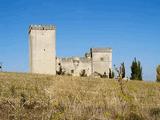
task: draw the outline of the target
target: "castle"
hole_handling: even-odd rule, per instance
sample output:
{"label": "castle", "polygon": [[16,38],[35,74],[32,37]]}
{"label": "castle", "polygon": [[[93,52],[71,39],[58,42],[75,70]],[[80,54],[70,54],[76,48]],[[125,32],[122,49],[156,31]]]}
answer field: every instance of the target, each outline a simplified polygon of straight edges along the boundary
{"label": "castle", "polygon": [[63,58],[57,57],[56,52],[56,27],[52,25],[32,25],[29,27],[30,51],[30,71],[31,73],[48,74],[54,75],[63,73],[66,74],[76,76],[84,75],[88,76],[95,75],[101,75],[105,74],[107,77],[109,73],[109,69],[112,69],[112,49],[110,48],[91,48],[89,52],[84,55],[84,57],[73,57]]}

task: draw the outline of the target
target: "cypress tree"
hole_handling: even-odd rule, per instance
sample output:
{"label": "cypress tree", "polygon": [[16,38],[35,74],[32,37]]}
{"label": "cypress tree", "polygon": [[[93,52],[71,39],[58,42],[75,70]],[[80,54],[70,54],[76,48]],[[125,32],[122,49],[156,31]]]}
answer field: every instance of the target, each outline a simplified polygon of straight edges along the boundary
{"label": "cypress tree", "polygon": [[136,59],[136,57],[132,63],[131,68],[131,78],[129,79],[133,80],[136,79],[136,73],[137,69],[136,71],[137,66],[136,62],[137,64]]}
{"label": "cypress tree", "polygon": [[125,78],[125,68],[124,61],[121,65],[121,70],[122,78]]}
{"label": "cypress tree", "polygon": [[136,58],[135,58],[132,63],[131,68],[131,78],[129,79],[134,80],[142,80],[142,69],[140,61],[137,61]]}
{"label": "cypress tree", "polygon": [[112,78],[116,77],[115,76],[114,71],[112,71]]}
{"label": "cypress tree", "polygon": [[138,61],[138,80],[142,80],[142,69],[140,61]]}
{"label": "cypress tree", "polygon": [[110,68],[109,71],[109,78],[112,78],[110,79],[114,78],[114,73]]}
{"label": "cypress tree", "polygon": [[158,66],[156,72],[157,70],[157,82],[160,82],[160,65]]}

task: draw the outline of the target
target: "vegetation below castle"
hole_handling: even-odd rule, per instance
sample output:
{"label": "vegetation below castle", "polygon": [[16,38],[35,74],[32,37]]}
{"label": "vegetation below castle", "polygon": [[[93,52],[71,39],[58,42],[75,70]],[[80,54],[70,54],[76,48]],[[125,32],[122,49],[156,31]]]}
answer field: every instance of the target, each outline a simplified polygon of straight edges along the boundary
{"label": "vegetation below castle", "polygon": [[67,120],[125,120],[158,120],[160,117],[160,84],[158,83],[147,82],[139,81],[123,81],[123,84],[119,84],[119,82],[115,80],[104,79],[96,78],[83,77],[83,78],[78,77],[66,76],[54,76],[25,74],[11,73],[0,73],[0,119],[3,120]]}

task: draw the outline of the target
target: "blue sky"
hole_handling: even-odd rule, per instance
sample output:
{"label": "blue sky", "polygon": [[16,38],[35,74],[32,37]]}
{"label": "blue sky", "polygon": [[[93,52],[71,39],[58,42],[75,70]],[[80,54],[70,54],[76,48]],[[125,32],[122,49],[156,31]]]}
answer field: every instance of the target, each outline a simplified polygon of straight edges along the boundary
{"label": "blue sky", "polygon": [[29,68],[28,32],[28,28],[30,24],[52,24],[56,25],[57,29],[57,56],[82,56],[86,52],[92,47],[113,47],[113,64],[119,65],[121,62],[125,62],[128,77],[130,74],[130,68],[132,61],[135,57],[142,62],[143,72],[144,79],[149,80],[155,80],[155,70],[157,65],[160,64],[160,54],[159,56],[160,48],[160,0],[0,0],[0,61],[3,62],[4,67],[5,71],[27,72]]}

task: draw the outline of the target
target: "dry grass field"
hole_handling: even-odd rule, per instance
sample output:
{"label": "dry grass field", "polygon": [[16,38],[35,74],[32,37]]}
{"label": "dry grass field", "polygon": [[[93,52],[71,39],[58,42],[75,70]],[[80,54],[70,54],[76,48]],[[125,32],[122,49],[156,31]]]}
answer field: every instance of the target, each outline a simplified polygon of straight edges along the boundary
{"label": "dry grass field", "polygon": [[0,120],[160,120],[160,84],[156,83],[149,82],[129,81],[123,81],[123,84],[119,84],[119,82],[115,80],[104,79],[96,78],[85,78],[66,76],[57,76],[35,75],[30,74],[8,73],[0,73]]}

